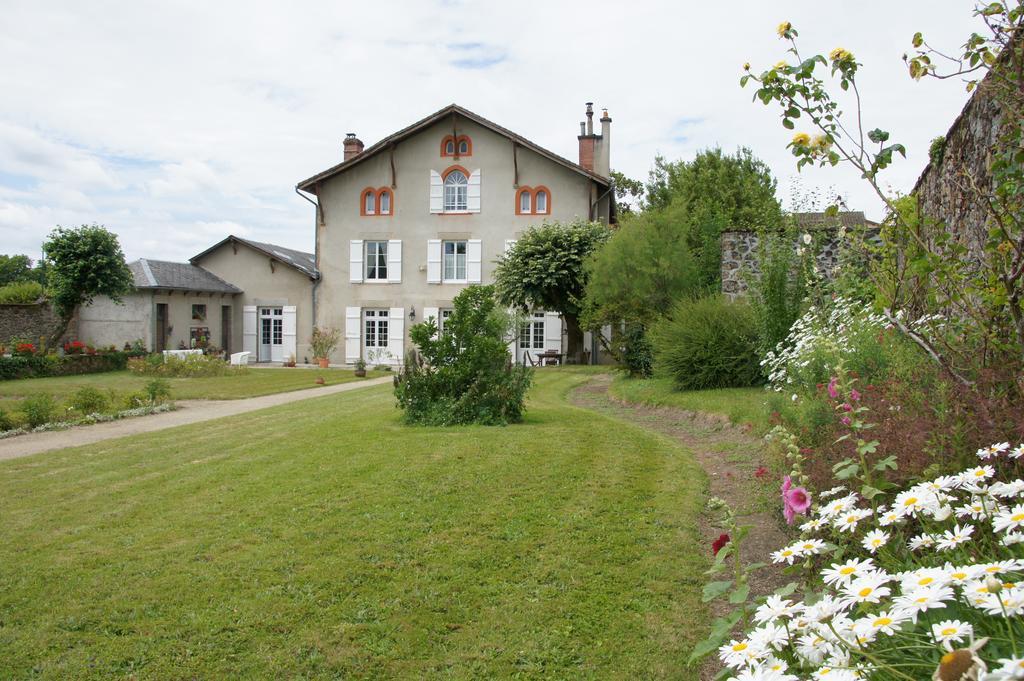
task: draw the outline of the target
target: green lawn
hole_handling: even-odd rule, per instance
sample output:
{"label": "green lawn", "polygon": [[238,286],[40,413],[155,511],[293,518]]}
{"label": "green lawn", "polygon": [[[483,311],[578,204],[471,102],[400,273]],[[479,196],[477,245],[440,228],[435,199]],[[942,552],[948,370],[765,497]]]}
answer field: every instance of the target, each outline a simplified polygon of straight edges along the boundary
{"label": "green lawn", "polygon": [[691,411],[724,414],[732,422],[738,425],[751,424],[757,432],[766,432],[769,427],[769,412],[766,405],[768,396],[764,388],[733,388],[687,391],[676,391],[670,378],[635,379],[620,375],[614,380],[610,390],[614,396],[628,402],[648,404],[656,406],[672,406]]}
{"label": "green lawn", "polygon": [[587,377],[575,372],[543,371],[533,391],[526,423],[511,427],[422,428],[401,426],[390,390],[382,386],[142,436],[0,463],[0,678],[125,678],[694,678],[683,662],[707,624],[699,598],[705,560],[696,523],[704,501],[704,476],[685,449],[631,425],[567,405],[564,393]]}
{"label": "green lawn", "polygon": [[[316,387],[315,378],[322,375],[327,385],[357,380],[352,371],[339,369],[314,370],[306,369],[270,369],[250,368],[244,373],[218,377],[168,379],[174,399],[236,399]],[[104,390],[111,389],[121,395],[141,390],[153,377],[137,375],[124,370],[83,375],[0,381],[0,407],[15,406],[16,400],[34,394],[46,392],[61,402],[81,387],[88,385]],[[378,372],[369,372],[367,376],[374,377]]]}

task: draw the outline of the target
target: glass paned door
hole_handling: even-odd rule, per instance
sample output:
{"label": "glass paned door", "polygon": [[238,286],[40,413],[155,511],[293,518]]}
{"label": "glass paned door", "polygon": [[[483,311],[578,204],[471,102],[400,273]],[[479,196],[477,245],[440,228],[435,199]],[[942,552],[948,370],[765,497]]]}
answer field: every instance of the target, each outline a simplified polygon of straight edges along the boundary
{"label": "glass paned door", "polygon": [[283,307],[260,307],[259,312],[259,349],[257,361],[262,362],[283,362]]}

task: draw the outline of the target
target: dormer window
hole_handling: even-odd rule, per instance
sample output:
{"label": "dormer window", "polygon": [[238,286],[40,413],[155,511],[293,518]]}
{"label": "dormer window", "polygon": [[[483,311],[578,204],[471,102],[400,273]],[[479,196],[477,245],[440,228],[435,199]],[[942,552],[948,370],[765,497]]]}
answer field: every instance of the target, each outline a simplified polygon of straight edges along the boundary
{"label": "dormer window", "polygon": [[444,211],[466,211],[468,208],[468,178],[460,169],[453,169],[444,177]]}
{"label": "dormer window", "polygon": [[391,188],[378,188],[368,187],[361,192],[360,209],[360,214],[364,216],[388,216],[392,214],[393,208],[393,196]]}
{"label": "dormer window", "polygon": [[472,155],[472,141],[468,136],[464,135],[457,136],[449,135],[442,140],[441,147],[441,157],[463,157]]}
{"label": "dormer window", "polygon": [[546,215],[550,214],[550,192],[545,186],[533,187],[522,186],[517,190],[515,207],[517,215]]}

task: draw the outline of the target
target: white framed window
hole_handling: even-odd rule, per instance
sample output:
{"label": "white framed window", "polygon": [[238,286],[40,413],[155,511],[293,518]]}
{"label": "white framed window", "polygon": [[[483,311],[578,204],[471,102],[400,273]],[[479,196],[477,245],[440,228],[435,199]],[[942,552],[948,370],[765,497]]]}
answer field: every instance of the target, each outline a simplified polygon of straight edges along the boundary
{"label": "white framed window", "polygon": [[438,322],[438,327],[439,331],[443,331],[444,328],[454,311],[452,308],[444,308],[440,310],[440,318]]}
{"label": "white framed window", "polygon": [[544,349],[544,312],[532,314],[530,319],[521,324],[520,328],[519,345],[519,349]]}
{"label": "white framed window", "polygon": [[372,215],[376,213],[376,194],[371,191],[367,191],[364,195],[364,213],[367,215]]}
{"label": "white framed window", "polygon": [[365,241],[365,276],[366,280],[381,281],[386,281],[388,278],[387,259],[388,241]]}
{"label": "white framed window", "polygon": [[388,337],[389,309],[367,309],[363,311],[364,323],[364,346],[369,349],[388,348]]}
{"label": "white framed window", "polygon": [[461,240],[459,241],[443,241],[442,245],[443,251],[443,281],[465,282],[467,279],[467,241]]}
{"label": "white framed window", "polygon": [[444,180],[444,211],[464,211],[468,210],[468,177],[461,171],[456,169],[448,173]]}
{"label": "white framed window", "polygon": [[384,190],[380,193],[379,210],[381,215],[391,215],[391,192],[388,190]]}
{"label": "white framed window", "polygon": [[521,191],[519,195],[519,209],[520,213],[527,214],[532,212],[531,199],[531,193],[528,191]]}
{"label": "white framed window", "polygon": [[535,197],[535,202],[534,213],[543,214],[547,213],[548,196],[546,190],[537,190]]}
{"label": "white framed window", "polygon": [[455,144],[454,140],[449,139],[445,145],[445,155],[453,156],[455,152]]}
{"label": "white framed window", "polygon": [[459,141],[458,146],[460,156],[461,155],[467,155],[469,152],[469,144],[467,140],[464,139]]}

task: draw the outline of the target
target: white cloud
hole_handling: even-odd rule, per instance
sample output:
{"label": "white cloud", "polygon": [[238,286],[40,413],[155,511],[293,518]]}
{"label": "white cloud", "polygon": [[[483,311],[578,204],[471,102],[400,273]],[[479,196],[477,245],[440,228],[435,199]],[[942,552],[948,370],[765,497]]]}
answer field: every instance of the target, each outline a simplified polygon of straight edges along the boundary
{"label": "white cloud", "polygon": [[[954,0],[936,0],[924,14],[911,4],[882,5],[793,1],[784,5],[744,0],[723,6],[673,2],[591,3],[451,1],[355,3],[183,2],[155,4],[114,1],[86,6],[72,1],[8,0],[0,28],[0,62],[18,67],[0,70],[0,237],[5,251],[35,253],[53,225],[100,222],[117,232],[128,255],[185,259],[233,230],[296,248],[313,250],[312,207],[293,193],[294,183],[339,161],[343,134],[354,130],[368,144],[453,101],[459,103],[571,159],[576,156],[576,136],[584,100],[608,107],[613,118],[612,166],[643,179],[656,153],[683,159],[708,146],[750,146],[777,174],[784,203],[795,168],[776,110],[751,102],[752,91],[738,88],[743,61],[766,66],[786,56],[773,28],[785,18],[795,23],[808,50],[827,51],[841,43],[865,64],[861,82],[868,125],[887,128],[910,152],[885,175],[895,189],[908,190],[925,164],[929,139],[944,132],[967,98],[957,83],[911,83],[900,59],[914,31],[922,30],[938,44],[955,48],[972,28],[968,6]],[[853,171],[805,169],[800,178],[803,187],[834,187],[850,204],[880,218],[880,202]]]}

